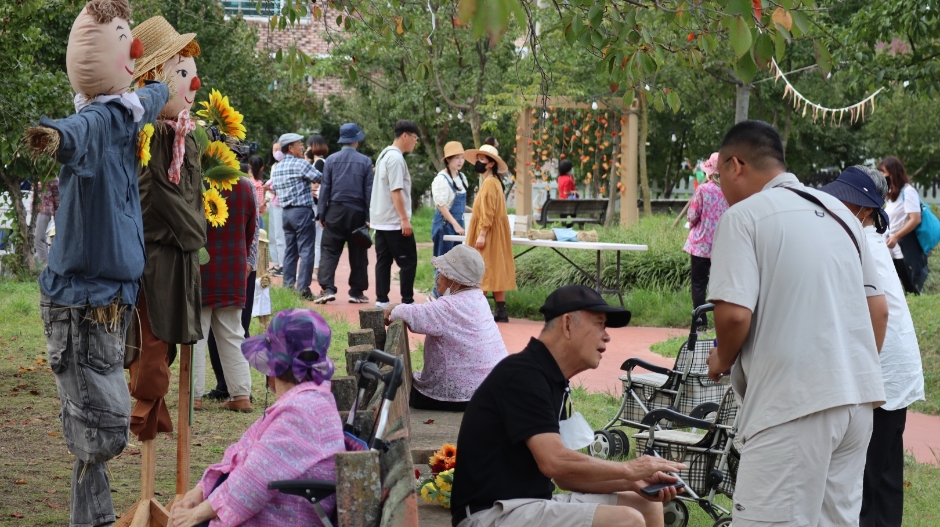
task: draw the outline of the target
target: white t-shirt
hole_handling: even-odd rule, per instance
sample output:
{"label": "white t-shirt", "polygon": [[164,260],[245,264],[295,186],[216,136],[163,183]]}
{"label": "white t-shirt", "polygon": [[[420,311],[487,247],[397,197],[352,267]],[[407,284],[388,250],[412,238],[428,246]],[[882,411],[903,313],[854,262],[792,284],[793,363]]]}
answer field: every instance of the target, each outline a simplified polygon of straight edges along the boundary
{"label": "white t-shirt", "polygon": [[411,176],[402,153],[397,147],[389,146],[384,149],[377,160],[370,202],[370,221],[372,229],[388,231],[401,230],[401,220],[391,198],[391,192],[400,189],[407,215],[410,221],[412,212],[411,191]]}
{"label": "white t-shirt", "polygon": [[[718,223],[713,246],[709,301],[724,301],[748,308],[752,312],[751,327],[731,374],[732,386],[743,400],[740,426],[744,441],[760,431],[819,411],[844,405],[870,403],[880,406],[885,400],[879,359],[866,298],[884,294],[862,225],[842,203],[832,196],[803,186],[792,173],[782,173],[765,186],[762,191],[729,208]],[[778,185],[797,188],[815,196],[847,224],[859,243],[861,255],[844,228],[819,206]]]}
{"label": "white t-shirt", "polygon": [[914,326],[903,288],[892,261],[892,258],[882,235],[877,233],[873,225],[864,229],[869,243],[869,248],[875,261],[888,304],[889,316],[887,329],[883,346],[879,357],[882,368],[886,402],[881,408],[891,411],[902,409],[919,400],[925,400],[924,385],[921,356]]}
{"label": "white t-shirt", "polygon": [[[435,206],[442,206],[448,209],[453,205],[456,194],[466,194],[468,185],[465,177],[462,173],[458,173],[458,177],[452,179],[450,175],[445,171],[440,171],[432,182],[432,196]],[[452,188],[452,183],[457,192]]]}
{"label": "white t-shirt", "polygon": [[[907,183],[902,189],[897,201],[887,201],[885,210],[888,215],[890,224],[888,230],[884,235],[885,239],[892,234],[900,231],[906,224],[909,218],[908,214],[921,212],[920,206],[919,195],[914,187]],[[894,248],[889,250],[893,259],[903,259],[903,253],[899,243]]]}

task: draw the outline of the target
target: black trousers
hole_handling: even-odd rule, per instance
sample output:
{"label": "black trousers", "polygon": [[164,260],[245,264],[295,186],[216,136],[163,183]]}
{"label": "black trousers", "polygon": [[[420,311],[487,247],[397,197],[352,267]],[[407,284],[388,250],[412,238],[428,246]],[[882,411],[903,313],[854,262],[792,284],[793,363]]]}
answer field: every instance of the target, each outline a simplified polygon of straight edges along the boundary
{"label": "black trousers", "polygon": [[[710,275],[711,259],[691,255],[691,261],[690,279],[691,283],[691,295],[694,309],[702,305],[707,303],[707,288]],[[708,317],[703,315],[706,319]]]}
{"label": "black trousers", "polygon": [[[227,394],[228,390],[219,356],[217,345],[211,327],[207,343],[209,352],[211,366],[216,379],[216,386],[215,390]],[[256,272],[252,271],[248,276],[246,286],[246,302],[245,307],[242,311],[241,320],[244,330],[246,339],[250,336],[249,329],[253,304],[256,276]]]}
{"label": "black trousers", "polygon": [[354,297],[361,296],[368,287],[368,250],[352,241],[352,232],[366,224],[365,212],[357,210],[339,203],[331,203],[325,215],[324,222],[324,228],[321,239],[321,253],[318,271],[318,282],[323,290],[334,294],[338,291],[335,286],[335,271],[343,251],[344,246],[348,246],[348,256],[350,269],[349,286],[349,296]]}
{"label": "black trousers", "polygon": [[873,429],[867,453],[867,458],[863,478],[863,497],[860,515],[860,527],[900,527],[902,523],[904,496],[904,486],[903,475],[904,457],[903,434],[906,422],[907,408],[891,411],[879,408],[874,410],[873,419]]}
{"label": "black trousers", "polygon": [[469,401],[462,402],[444,401],[440,401],[429,397],[421,393],[413,385],[411,391],[409,398],[409,406],[416,409],[432,410],[437,411],[460,412],[464,412],[467,406]]}
{"label": "black trousers", "polygon": [[401,269],[399,279],[402,303],[409,304],[414,302],[414,286],[417,264],[417,250],[414,235],[404,236],[401,230],[393,231],[375,230],[375,242],[377,261],[375,269],[376,293],[378,302],[389,302],[388,296],[391,286],[391,268],[393,260]]}

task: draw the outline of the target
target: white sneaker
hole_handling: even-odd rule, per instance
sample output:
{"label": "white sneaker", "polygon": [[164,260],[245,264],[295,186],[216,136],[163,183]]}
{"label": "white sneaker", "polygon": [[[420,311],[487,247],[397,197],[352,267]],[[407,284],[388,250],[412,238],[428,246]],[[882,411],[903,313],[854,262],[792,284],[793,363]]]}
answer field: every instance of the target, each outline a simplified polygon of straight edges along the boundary
{"label": "white sneaker", "polygon": [[390,302],[385,302],[377,301],[375,305],[376,308],[382,308],[386,307],[390,305]]}

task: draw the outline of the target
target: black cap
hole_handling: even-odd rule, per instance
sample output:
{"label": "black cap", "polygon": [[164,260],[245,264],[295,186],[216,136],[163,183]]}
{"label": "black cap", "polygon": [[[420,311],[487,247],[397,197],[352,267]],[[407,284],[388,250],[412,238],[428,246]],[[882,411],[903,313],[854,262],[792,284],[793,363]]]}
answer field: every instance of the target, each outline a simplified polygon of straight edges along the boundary
{"label": "black cap", "polygon": [[544,315],[547,322],[566,313],[582,310],[597,312],[602,312],[607,314],[606,326],[614,328],[624,327],[630,322],[631,312],[623,308],[609,305],[596,291],[588,287],[580,285],[570,285],[561,287],[552,292],[546,299],[544,305],[538,310]]}

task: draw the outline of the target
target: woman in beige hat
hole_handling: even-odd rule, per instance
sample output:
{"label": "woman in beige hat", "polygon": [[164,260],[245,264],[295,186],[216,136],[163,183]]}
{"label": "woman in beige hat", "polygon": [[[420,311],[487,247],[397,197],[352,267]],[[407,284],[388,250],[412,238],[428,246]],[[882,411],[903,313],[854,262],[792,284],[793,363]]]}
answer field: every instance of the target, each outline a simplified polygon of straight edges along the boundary
{"label": "woman in beige hat", "polygon": [[492,291],[496,305],[496,312],[494,318],[496,322],[508,322],[508,315],[505,306],[505,291],[516,290],[515,270],[511,239],[511,234],[504,196],[498,173],[508,172],[508,166],[500,157],[496,148],[490,145],[483,145],[480,149],[464,151],[464,158],[474,164],[475,171],[482,176],[481,188],[475,199],[473,213],[467,235],[467,243],[479,250],[484,259],[486,271],[482,280],[482,290]]}
{"label": "woman in beige hat", "polygon": [[389,305],[385,309],[386,323],[402,319],[412,332],[426,335],[424,346],[424,365],[421,371],[413,373],[412,391],[408,402],[413,408],[446,411],[463,411],[472,395],[497,363],[508,355],[498,328],[489,315],[489,303],[480,287],[484,276],[484,262],[479,252],[465,244],[458,244],[448,252],[431,260],[437,272],[436,289],[441,297],[433,303]]}
{"label": "woman in beige hat", "polygon": [[[465,235],[463,216],[465,212],[472,212],[471,208],[467,206],[467,197],[468,183],[466,178],[460,170],[465,162],[463,145],[457,141],[452,141],[444,144],[444,155],[443,160],[445,168],[438,173],[432,184],[432,196],[436,209],[432,224],[433,256],[441,256],[453,248],[456,243],[443,240],[445,235]],[[432,290],[432,297],[437,298],[436,290]],[[438,273],[435,269],[435,280]]]}

